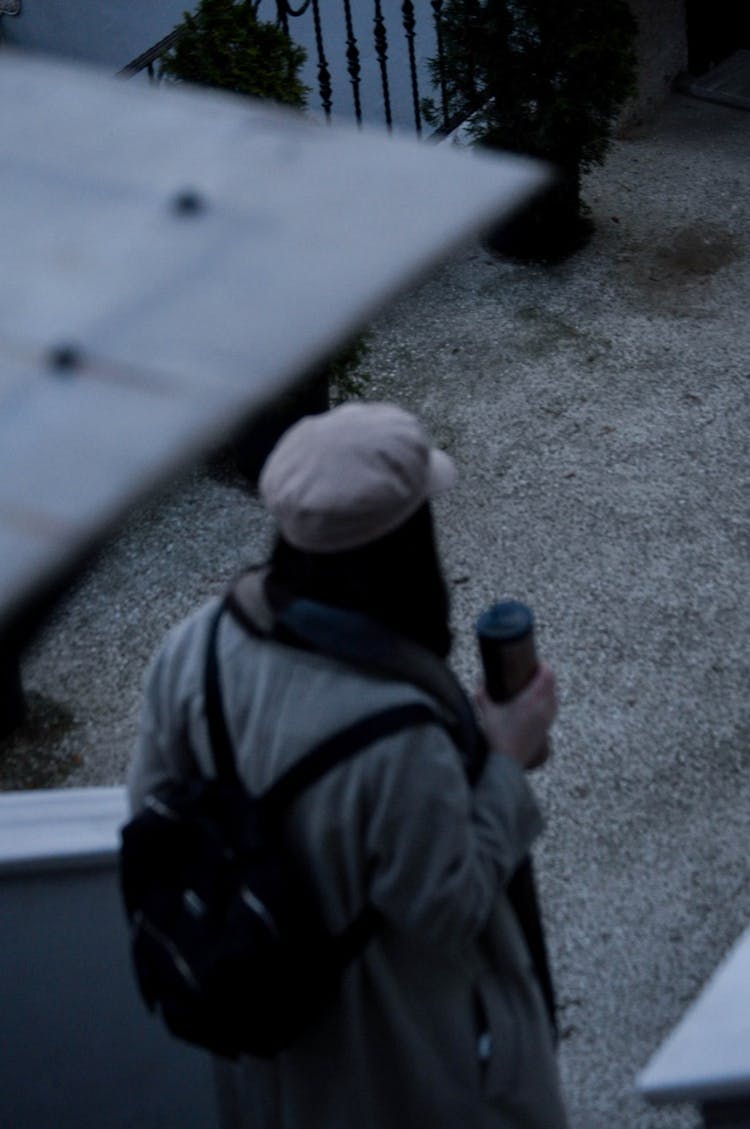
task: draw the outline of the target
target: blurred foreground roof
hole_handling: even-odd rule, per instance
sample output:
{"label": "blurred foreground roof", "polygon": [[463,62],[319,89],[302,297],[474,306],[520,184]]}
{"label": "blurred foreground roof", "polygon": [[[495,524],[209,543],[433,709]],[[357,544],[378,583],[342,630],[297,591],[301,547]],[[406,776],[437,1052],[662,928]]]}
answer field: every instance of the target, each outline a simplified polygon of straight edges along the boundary
{"label": "blurred foreground roof", "polygon": [[5,52],[0,57],[0,103],[6,108],[0,142],[3,219],[0,273],[0,633],[8,631],[75,568],[136,500],[182,465],[207,451],[267,399],[324,360],[366,323],[375,311],[472,233],[510,213],[546,180],[545,168],[523,158],[469,154],[374,131],[322,127],[267,105],[214,92],[136,87],[87,68]]}

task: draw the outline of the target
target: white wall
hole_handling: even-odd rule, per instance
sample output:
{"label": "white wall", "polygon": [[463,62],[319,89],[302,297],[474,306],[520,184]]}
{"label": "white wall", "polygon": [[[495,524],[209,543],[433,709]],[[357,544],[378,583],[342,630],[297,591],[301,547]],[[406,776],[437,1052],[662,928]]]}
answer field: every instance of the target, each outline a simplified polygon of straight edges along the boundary
{"label": "white wall", "polygon": [[677,76],[687,68],[687,34],[685,0],[630,0],[630,6],[639,24],[637,48],[639,61],[638,90],[637,96],[626,108],[622,120],[625,125],[634,124],[651,116],[668,95]]}
{"label": "white wall", "polygon": [[141,1003],[130,968],[126,924],[120,900],[115,863],[118,830],[126,810],[122,788],[10,793],[0,796],[0,919],[2,926],[0,985],[3,1019],[0,1028],[0,1125],[5,1129],[215,1129],[217,1122],[210,1057],[170,1039]]}
{"label": "white wall", "polygon": [[181,20],[183,11],[191,6],[190,0],[23,0],[20,16],[3,18],[2,35],[7,44],[32,51],[101,64],[116,71],[166,35]]}

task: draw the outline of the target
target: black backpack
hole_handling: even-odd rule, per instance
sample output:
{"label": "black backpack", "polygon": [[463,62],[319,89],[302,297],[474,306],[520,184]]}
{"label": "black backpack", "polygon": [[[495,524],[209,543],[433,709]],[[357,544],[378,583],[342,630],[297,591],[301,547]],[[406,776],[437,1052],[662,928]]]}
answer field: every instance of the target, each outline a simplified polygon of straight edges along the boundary
{"label": "black backpack", "polygon": [[375,740],[411,726],[439,720],[426,704],[412,703],[380,711],[332,735],[293,766],[261,798],[250,797],[239,779],[222,709],[217,670],[216,638],[222,605],[211,626],[205,666],[206,713],[217,777],[167,785],[148,798],[144,810],[123,827],[120,862],[122,892],[131,929],[132,957],[141,994],[150,1009],[159,1011],[173,1035],[230,1059],[242,1054],[271,1057],[290,1045],[332,998],[346,965],[362,951],[378,925],[378,912],[368,903],[342,934],[331,937],[308,887],[290,861],[283,845],[283,814],[293,799],[328,771]]}

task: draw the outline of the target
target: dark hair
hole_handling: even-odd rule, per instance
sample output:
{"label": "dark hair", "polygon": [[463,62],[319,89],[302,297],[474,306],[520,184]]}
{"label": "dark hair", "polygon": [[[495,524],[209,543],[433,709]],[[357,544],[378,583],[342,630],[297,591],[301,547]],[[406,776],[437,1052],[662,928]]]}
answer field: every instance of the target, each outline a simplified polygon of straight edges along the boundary
{"label": "dark hair", "polygon": [[312,553],[294,548],[279,534],[272,552],[266,588],[270,603],[278,609],[294,597],[302,597],[363,613],[430,649],[443,658],[450,652],[449,598],[438,555],[430,506],[426,502],[413,516],[391,533],[362,547],[334,553]]}

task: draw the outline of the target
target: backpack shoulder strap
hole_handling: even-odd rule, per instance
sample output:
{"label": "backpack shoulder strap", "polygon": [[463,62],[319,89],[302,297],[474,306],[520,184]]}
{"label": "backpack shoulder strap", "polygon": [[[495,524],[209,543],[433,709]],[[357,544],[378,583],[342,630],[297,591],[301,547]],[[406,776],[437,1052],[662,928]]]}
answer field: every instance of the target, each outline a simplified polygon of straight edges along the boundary
{"label": "backpack shoulder strap", "polygon": [[467,696],[447,664],[423,647],[363,614],[301,598],[291,600],[281,610],[273,611],[265,592],[266,569],[256,568],[245,573],[232,584],[226,598],[227,609],[249,634],[331,657],[368,673],[411,683],[435,700],[435,711],[445,715],[446,725],[461,755],[469,781],[473,784],[480,777],[487,753],[486,744]]}
{"label": "backpack shoulder strap", "polygon": [[295,797],[336,766],[378,740],[410,727],[431,723],[444,724],[435,710],[425,703],[413,702],[387,708],[358,720],[319,743],[312,751],[287,770],[263,796],[264,805],[280,813]]}
{"label": "backpack shoulder strap", "polygon": [[[446,724],[436,711],[424,702],[413,702],[387,708],[359,719],[321,742],[278,779],[263,796],[263,804],[270,815],[272,810],[279,813],[299,794],[337,765],[376,741],[406,728],[428,723]],[[211,749],[217,774],[221,779],[242,785],[236,766],[233,748],[223,708],[219,679],[217,641],[219,624],[226,605],[222,601],[210,624],[205,660],[204,681],[206,713]]]}
{"label": "backpack shoulder strap", "polygon": [[209,734],[209,745],[218,778],[242,786],[236,766],[232,743],[228,731],[223,708],[219,681],[217,639],[220,621],[225,609],[224,600],[219,606],[211,622],[206,648],[204,670],[204,688],[206,717]]}
{"label": "backpack shoulder strap", "polygon": [[[390,707],[360,719],[324,740],[280,777],[261,798],[266,815],[272,819],[278,817],[293,799],[332,769],[376,741],[410,727],[434,723],[446,726],[445,720],[426,703],[414,702]],[[209,740],[218,777],[243,787],[237,768],[222,704],[218,667],[217,638],[220,620],[226,606],[223,600],[210,625],[205,660],[204,687]],[[339,935],[331,939],[335,958],[342,968],[361,953],[380,925],[381,913],[368,900],[355,918]]]}
{"label": "backpack shoulder strap", "polygon": [[[425,703],[413,702],[387,708],[356,721],[322,742],[287,771],[265,794],[262,801],[272,817],[280,814],[293,798],[298,795],[338,764],[343,762],[377,740],[413,726],[434,723],[446,725],[439,715]],[[331,939],[332,949],[340,966],[344,967],[362,952],[377,930],[382,920],[381,912],[368,900],[354,919],[341,933]]]}

